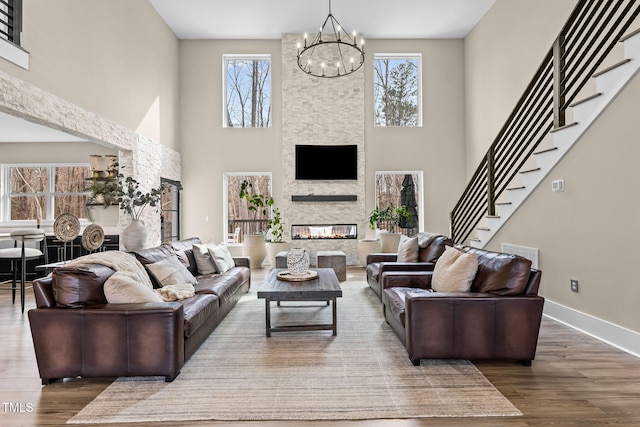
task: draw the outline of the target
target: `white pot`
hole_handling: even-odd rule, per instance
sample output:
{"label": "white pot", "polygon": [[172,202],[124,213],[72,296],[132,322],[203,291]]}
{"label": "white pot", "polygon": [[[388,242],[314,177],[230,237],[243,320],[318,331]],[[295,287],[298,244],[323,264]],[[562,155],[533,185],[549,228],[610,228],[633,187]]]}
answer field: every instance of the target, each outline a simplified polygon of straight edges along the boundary
{"label": "white pot", "polygon": [[129,251],[135,251],[143,248],[146,243],[149,233],[147,228],[143,221],[138,219],[133,219],[129,225],[123,229],[121,234],[123,246]]}
{"label": "white pot", "polygon": [[266,256],[266,246],[264,238],[262,234],[245,234],[243,238],[243,255],[250,257],[250,268],[261,268],[263,262]]}
{"label": "white pot", "polygon": [[280,252],[288,250],[290,246],[290,242],[266,242],[266,246],[268,257],[269,262],[271,269],[276,268],[276,255]]}
{"label": "white pot", "polygon": [[119,219],[119,209],[118,205],[113,205],[105,207],[100,205],[89,206],[90,218],[94,223],[103,227],[113,227],[117,226]]}
{"label": "white pot", "polygon": [[383,253],[397,253],[401,235],[400,233],[380,232],[381,252]]}
{"label": "white pot", "polygon": [[366,267],[366,260],[368,255],[372,253],[381,253],[381,242],[378,240],[370,240],[364,239],[366,240],[359,240],[357,248],[359,260],[364,267]]}

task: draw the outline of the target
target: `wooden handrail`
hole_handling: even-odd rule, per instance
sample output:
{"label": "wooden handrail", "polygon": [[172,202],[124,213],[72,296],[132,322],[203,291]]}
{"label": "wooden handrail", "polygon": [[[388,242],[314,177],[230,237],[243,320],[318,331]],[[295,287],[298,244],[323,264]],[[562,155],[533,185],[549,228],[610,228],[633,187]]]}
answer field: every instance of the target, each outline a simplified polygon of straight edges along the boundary
{"label": "wooden handrail", "polygon": [[495,203],[526,162],[533,154],[549,132],[567,125],[566,120],[566,111],[582,89],[597,70],[640,12],[637,0],[579,0],[552,46],[547,53],[527,87],[478,166],[450,215],[452,240],[462,244],[468,238],[484,215],[495,215]]}

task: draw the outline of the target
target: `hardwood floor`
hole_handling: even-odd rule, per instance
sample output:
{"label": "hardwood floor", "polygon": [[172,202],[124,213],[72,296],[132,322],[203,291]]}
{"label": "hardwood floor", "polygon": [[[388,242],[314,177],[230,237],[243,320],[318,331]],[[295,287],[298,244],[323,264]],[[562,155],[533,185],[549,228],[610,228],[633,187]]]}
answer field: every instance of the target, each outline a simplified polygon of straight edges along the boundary
{"label": "hardwood floor", "polygon": [[[480,362],[475,364],[483,373],[525,416],[519,417],[493,418],[388,420],[331,422],[204,422],[178,424],[184,426],[190,425],[224,427],[286,426],[379,427],[452,426],[595,426],[621,425],[640,426],[640,359],[551,320],[543,319],[536,359],[530,368],[513,363]],[[110,384],[110,379],[71,379],[45,387],[41,387],[32,345],[27,314],[20,313],[20,304],[11,305],[10,292],[2,291],[0,295],[0,333],[3,338],[0,353],[0,426],[47,426],[62,425]],[[349,267],[347,280],[365,280],[363,268]],[[268,269],[252,271],[253,290],[257,289]],[[27,308],[34,307],[32,292],[28,290]],[[150,423],[142,425],[177,425],[174,423]]]}

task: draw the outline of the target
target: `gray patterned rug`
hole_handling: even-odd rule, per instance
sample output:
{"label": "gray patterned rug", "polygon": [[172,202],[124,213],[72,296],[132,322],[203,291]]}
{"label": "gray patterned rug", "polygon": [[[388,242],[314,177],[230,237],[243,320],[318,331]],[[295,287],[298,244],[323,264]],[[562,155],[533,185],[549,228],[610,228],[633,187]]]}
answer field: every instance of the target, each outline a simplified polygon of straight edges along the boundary
{"label": "gray patterned rug", "polygon": [[[344,297],[338,299],[338,335],[334,338],[329,331],[274,333],[271,338],[265,338],[264,301],[256,299],[255,286],[238,304],[184,367],[174,382],[166,384],[162,378],[119,378],[67,423],[106,423],[213,420],[353,420],[399,418],[517,416],[523,415],[468,361],[423,361],[419,368],[412,365],[403,346],[382,317],[381,306],[365,282],[343,282]],[[272,324],[291,323],[312,317],[317,322],[330,322],[331,308],[321,303],[311,303],[303,307],[284,302],[281,308],[272,307]]]}

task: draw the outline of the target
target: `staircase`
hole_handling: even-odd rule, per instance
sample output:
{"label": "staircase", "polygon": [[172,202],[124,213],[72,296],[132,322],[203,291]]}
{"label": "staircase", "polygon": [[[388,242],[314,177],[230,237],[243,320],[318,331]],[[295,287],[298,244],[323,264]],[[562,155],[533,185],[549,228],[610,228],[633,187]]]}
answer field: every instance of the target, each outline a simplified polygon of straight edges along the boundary
{"label": "staircase", "polygon": [[640,7],[635,0],[629,1],[600,2],[587,0],[579,2],[537,71],[528,87],[476,170],[463,194],[451,213],[451,236],[455,242],[483,248],[585,132],[640,69],[640,30],[629,30],[640,23],[633,23],[640,12]]}

